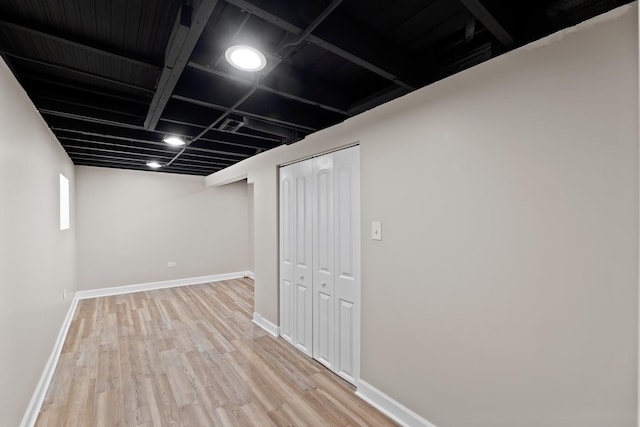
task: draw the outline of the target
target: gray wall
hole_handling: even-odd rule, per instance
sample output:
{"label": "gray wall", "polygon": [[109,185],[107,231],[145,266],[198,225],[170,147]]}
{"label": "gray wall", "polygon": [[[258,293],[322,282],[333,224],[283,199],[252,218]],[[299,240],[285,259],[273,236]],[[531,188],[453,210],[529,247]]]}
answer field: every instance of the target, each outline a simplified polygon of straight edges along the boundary
{"label": "gray wall", "polygon": [[[248,200],[246,183],[238,183],[220,188],[206,188],[203,177],[80,166],[76,167],[77,189],[78,282],[80,289],[92,289],[244,271],[248,270]],[[176,268],[167,268],[168,261],[176,262]]]}
{"label": "gray wall", "polygon": [[[638,285],[638,45],[635,3],[466,71],[311,136],[299,143],[269,151],[206,178],[209,185],[220,185],[245,177],[254,184],[255,208],[255,311],[276,324],[278,319],[277,226],[277,165],[354,142],[361,143],[362,265],[362,379],[440,427],[488,426],[635,426],[637,401]],[[382,220],[383,241],[369,240],[370,221]]]}
{"label": "gray wall", "polygon": [[[20,423],[49,357],[76,288],[74,186],[74,166],[4,62],[0,58],[0,383],[0,426],[16,426]],[[61,232],[59,228],[59,173],[63,173],[70,181],[71,199],[71,228]],[[69,296],[65,302],[62,297],[66,288]]]}

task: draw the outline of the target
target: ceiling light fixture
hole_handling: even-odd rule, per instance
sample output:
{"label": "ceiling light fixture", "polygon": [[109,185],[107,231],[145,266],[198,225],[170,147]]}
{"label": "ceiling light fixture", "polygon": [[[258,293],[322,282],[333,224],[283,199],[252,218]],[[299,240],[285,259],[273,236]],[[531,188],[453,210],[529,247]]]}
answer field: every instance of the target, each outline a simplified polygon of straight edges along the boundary
{"label": "ceiling light fixture", "polygon": [[245,71],[254,72],[262,70],[266,65],[266,59],[263,53],[252,47],[244,45],[236,45],[227,49],[225,53],[225,57],[230,64],[236,68]]}
{"label": "ceiling light fixture", "polygon": [[168,136],[163,139],[163,141],[167,144],[173,146],[181,146],[185,145],[185,141],[181,138],[176,136]]}
{"label": "ceiling light fixture", "polygon": [[156,169],[157,169],[163,166],[159,163],[155,161],[149,161],[145,163],[147,164],[146,165],[151,168]]}

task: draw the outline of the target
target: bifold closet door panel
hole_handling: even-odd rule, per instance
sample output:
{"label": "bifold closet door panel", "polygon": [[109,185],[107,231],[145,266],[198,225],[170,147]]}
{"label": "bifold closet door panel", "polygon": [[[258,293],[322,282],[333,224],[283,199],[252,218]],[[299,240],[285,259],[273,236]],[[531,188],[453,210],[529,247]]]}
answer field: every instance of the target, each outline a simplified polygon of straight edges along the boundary
{"label": "bifold closet door panel", "polygon": [[333,156],[330,154],[313,159],[313,280],[313,357],[328,368],[332,370],[335,357],[334,345],[335,337],[334,306],[334,234],[333,219],[334,215],[333,190]]}
{"label": "bifold closet door panel", "polygon": [[294,196],[295,214],[294,231],[295,235],[294,258],[294,270],[293,274],[295,298],[295,326],[294,345],[306,354],[312,357],[313,335],[313,323],[312,310],[313,292],[312,288],[313,278],[313,272],[312,185],[312,159],[294,164],[294,181],[295,185]]}
{"label": "bifold closet door panel", "polygon": [[293,164],[280,169],[280,276],[280,335],[287,341],[293,344],[295,335],[294,312],[294,236],[294,218],[295,214],[294,207],[294,171]]}
{"label": "bifold closet door panel", "polygon": [[333,370],[339,375],[353,383],[359,376],[359,362],[360,322],[360,220],[359,146],[333,153],[334,195],[335,276],[335,341],[336,357]]}
{"label": "bifold closet door panel", "polygon": [[359,147],[352,147],[280,168],[280,310],[281,336],[307,355],[311,356],[349,382],[354,383],[359,376],[360,310],[360,234]]}

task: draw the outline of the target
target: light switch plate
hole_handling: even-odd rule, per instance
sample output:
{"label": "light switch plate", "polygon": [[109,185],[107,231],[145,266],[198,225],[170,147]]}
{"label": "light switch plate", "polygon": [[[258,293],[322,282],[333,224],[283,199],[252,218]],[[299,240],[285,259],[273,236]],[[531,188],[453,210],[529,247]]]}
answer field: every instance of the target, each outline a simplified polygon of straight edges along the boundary
{"label": "light switch plate", "polygon": [[381,222],[379,221],[374,221],[372,222],[371,231],[371,238],[374,240],[382,240],[381,229]]}

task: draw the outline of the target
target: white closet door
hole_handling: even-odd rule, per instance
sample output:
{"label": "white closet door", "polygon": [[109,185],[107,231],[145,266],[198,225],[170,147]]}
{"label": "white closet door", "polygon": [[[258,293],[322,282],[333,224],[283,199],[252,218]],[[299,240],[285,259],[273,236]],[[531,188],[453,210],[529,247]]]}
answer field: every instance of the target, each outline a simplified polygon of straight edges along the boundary
{"label": "white closet door", "polygon": [[280,168],[280,288],[280,334],[284,339],[293,344],[295,335],[294,324],[294,267],[294,228],[295,224],[294,220],[295,216],[294,205],[294,167],[292,165]]}
{"label": "white closet door", "polygon": [[312,159],[294,164],[294,174],[295,236],[294,260],[295,306],[295,326],[294,345],[307,355],[312,356],[312,347],[313,343],[312,326],[313,321],[312,314],[313,247],[312,230]]}
{"label": "white closet door", "polygon": [[360,239],[359,150],[359,146],[333,153],[334,188],[335,266],[335,320],[336,324],[335,345],[336,357],[333,370],[340,376],[353,383],[359,376],[360,310]]}
{"label": "white closet door", "polygon": [[334,232],[333,221],[334,215],[333,192],[333,156],[330,154],[313,159],[313,238],[314,246],[313,261],[313,357],[328,368],[333,370],[333,362],[335,358],[334,343],[335,339],[334,304]]}
{"label": "white closet door", "polygon": [[359,377],[360,343],[360,230],[359,147],[354,147],[280,168],[280,310],[281,336],[306,354],[313,357],[346,380],[354,383]]}

